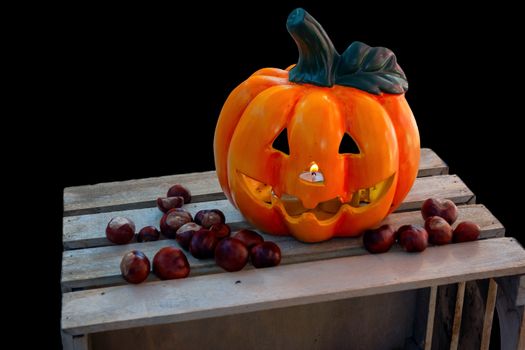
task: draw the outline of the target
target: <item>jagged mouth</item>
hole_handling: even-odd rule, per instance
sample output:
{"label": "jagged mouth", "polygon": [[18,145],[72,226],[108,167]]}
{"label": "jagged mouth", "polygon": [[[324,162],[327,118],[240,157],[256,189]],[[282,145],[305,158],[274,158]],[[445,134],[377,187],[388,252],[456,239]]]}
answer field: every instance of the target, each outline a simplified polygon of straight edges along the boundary
{"label": "jagged mouth", "polygon": [[272,186],[259,181],[239,171],[237,171],[251,196],[264,203],[270,208],[276,205],[280,205],[289,217],[299,217],[306,213],[312,213],[316,216],[318,220],[327,220],[337,215],[344,206],[349,206],[353,208],[361,208],[372,205],[383,197],[391,187],[395,177],[395,173],[384,180],[370,187],[358,189],[349,196],[350,200],[346,202],[339,196],[326,201],[320,202],[313,208],[306,208],[299,197],[285,193],[278,197],[274,192]]}

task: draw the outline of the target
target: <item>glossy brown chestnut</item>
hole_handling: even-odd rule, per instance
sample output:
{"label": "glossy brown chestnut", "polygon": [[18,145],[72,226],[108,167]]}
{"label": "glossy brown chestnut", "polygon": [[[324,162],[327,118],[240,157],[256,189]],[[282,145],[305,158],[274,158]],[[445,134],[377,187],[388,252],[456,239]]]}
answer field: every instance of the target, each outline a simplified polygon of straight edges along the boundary
{"label": "glossy brown chestnut", "polygon": [[176,184],[171,187],[170,188],[167,193],[167,197],[175,197],[179,196],[183,197],[184,201],[184,205],[191,202],[191,193],[189,189],[184,186],[180,184]]}
{"label": "glossy brown chestnut", "polygon": [[214,251],[218,242],[218,240],[214,233],[204,228],[194,233],[190,243],[189,250],[190,252],[195,258],[202,259],[212,258],[214,255]]}
{"label": "glossy brown chestnut", "polygon": [[363,235],[363,243],[366,249],[371,253],[380,253],[387,252],[391,248],[394,243],[395,239],[395,232],[394,228],[390,225],[387,224],[375,229],[366,230]]}
{"label": "glossy brown chestnut", "polygon": [[477,240],[480,234],[480,227],[475,223],[471,221],[464,221],[459,223],[457,227],[453,230],[453,242],[456,243],[472,241]]}
{"label": "glossy brown chestnut", "polygon": [[452,239],[452,228],[444,218],[437,216],[433,216],[425,219],[425,228],[428,234],[429,243],[436,245],[442,245],[451,243]]}
{"label": "glossy brown chestnut", "polygon": [[239,240],[245,244],[249,250],[254,246],[257,244],[263,243],[264,239],[261,235],[256,232],[252,230],[246,229],[242,229],[233,235],[233,238],[235,238]]}
{"label": "glossy brown chestnut", "polygon": [[221,210],[215,209],[210,210],[201,210],[195,214],[195,222],[203,227],[208,229],[213,225],[219,223],[225,223],[225,217]]}
{"label": "glossy brown chestnut", "polygon": [[171,209],[176,208],[180,208],[184,204],[184,200],[182,196],[177,196],[173,197],[169,197],[161,198],[162,197],[157,198],[157,207],[164,213],[165,213]]}
{"label": "glossy brown chestnut", "polygon": [[148,258],[142,252],[137,250],[132,251],[128,252],[123,256],[120,266],[121,273],[123,277],[127,282],[137,284],[142,282],[148,277],[150,270],[150,262]]}
{"label": "glossy brown chestnut", "polygon": [[156,227],[152,226],[147,226],[142,228],[139,232],[137,236],[137,242],[144,242],[155,241],[159,240],[160,236],[160,232],[159,231]]}
{"label": "glossy brown chestnut", "polygon": [[426,199],[422,205],[421,211],[422,215],[425,220],[430,217],[435,216],[441,217],[447,221],[451,226],[457,219],[458,215],[458,210],[456,205],[451,200],[445,199],[445,200],[433,198]]}
{"label": "glossy brown chestnut", "polygon": [[135,232],[135,224],[131,219],[123,217],[113,217],[109,222],[106,228],[106,236],[108,240],[116,244],[124,244],[128,243],[133,239]]}
{"label": "glossy brown chestnut", "polygon": [[242,269],[246,264],[248,260],[249,254],[248,250],[244,244],[240,241],[231,237],[220,240],[215,249],[215,260],[218,266],[229,272],[238,271]]}
{"label": "glossy brown chestnut", "polygon": [[160,227],[162,234],[168,238],[175,238],[177,230],[183,225],[187,223],[192,221],[192,217],[190,213],[180,208],[169,209],[169,211],[163,215],[160,221]]}
{"label": "glossy brown chestnut", "polygon": [[271,267],[279,265],[281,260],[281,251],[278,245],[273,242],[268,241],[256,245],[251,248],[250,253],[250,258],[252,263],[254,267],[259,268]]}
{"label": "glossy brown chestnut", "polygon": [[154,257],[153,262],[153,271],[157,277],[163,280],[178,279],[187,277],[190,272],[190,266],[186,257],[182,250],[172,246],[166,247],[159,250]]}
{"label": "glossy brown chestnut", "polygon": [[176,237],[175,237],[180,246],[187,251],[189,248],[190,243],[194,232],[199,231],[202,227],[194,222],[190,222],[185,224],[178,229],[176,233]]}
{"label": "glossy brown chestnut", "polygon": [[428,245],[428,235],[427,231],[423,228],[418,226],[412,225],[404,225],[399,228],[399,241],[401,246],[408,252],[420,252],[425,250]]}
{"label": "glossy brown chestnut", "polygon": [[217,223],[212,225],[209,229],[210,231],[214,233],[219,240],[230,236],[231,232],[231,228],[227,224],[221,223]]}

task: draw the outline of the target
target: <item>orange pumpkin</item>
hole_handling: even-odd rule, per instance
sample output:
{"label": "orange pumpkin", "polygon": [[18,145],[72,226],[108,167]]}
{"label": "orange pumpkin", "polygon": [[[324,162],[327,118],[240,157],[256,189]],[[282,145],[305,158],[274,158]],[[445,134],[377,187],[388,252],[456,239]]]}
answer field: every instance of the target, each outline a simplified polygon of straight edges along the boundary
{"label": "orange pumpkin", "polygon": [[[279,235],[292,235],[301,241],[317,242],[336,236],[357,236],[364,230],[376,225],[400,204],[410,189],[417,175],[420,152],[418,128],[404,94],[408,87],[405,76],[391,51],[384,48],[373,48],[356,41],[340,56],[321,26],[303,9],[295,9],[288,18],[287,27],[298,46],[300,56],[297,64],[290,70],[267,68],[257,71],[230,94],[221,112],[215,132],[214,151],[218,179],[227,197],[253,225],[268,233]],[[355,150],[341,150],[343,140],[355,142]],[[284,140],[289,150],[276,147],[276,140]]]}

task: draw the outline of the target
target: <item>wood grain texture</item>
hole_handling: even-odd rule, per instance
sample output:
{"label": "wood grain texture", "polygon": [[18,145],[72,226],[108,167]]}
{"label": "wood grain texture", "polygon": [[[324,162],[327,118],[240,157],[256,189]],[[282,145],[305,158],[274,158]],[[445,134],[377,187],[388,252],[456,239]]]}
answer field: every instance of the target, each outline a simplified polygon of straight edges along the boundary
{"label": "wood grain texture", "polygon": [[276,309],[162,325],[147,327],[126,329],[109,332],[96,333],[92,335],[93,348],[98,350],[141,349],[167,350],[172,349],[256,350],[277,349],[348,349],[359,350],[382,349],[401,349],[406,338],[410,336],[414,312],[415,291],[408,291],[305,305]]}
{"label": "wood grain texture", "polygon": [[62,332],[62,345],[64,350],[88,350],[92,349],[90,339],[88,335],[77,335],[73,336],[69,334]]}
{"label": "wood grain texture", "polygon": [[433,331],[434,324],[435,318],[436,300],[437,294],[437,286],[432,286],[430,289],[430,294],[428,304],[427,318],[426,327],[425,339],[424,348],[426,350],[431,350]]}
{"label": "wood grain texture", "polygon": [[458,283],[455,308],[453,325],[451,342],[450,346],[450,350],[457,350],[459,342],[460,331],[461,327],[462,316],[464,300],[466,281],[463,281]]}
{"label": "wood grain texture", "polygon": [[522,350],[523,348],[518,347],[520,340],[520,328],[523,321],[524,306],[516,306],[516,300],[517,290],[519,286],[519,280],[520,276],[510,276],[502,278],[497,278],[498,287],[496,303],[496,306],[500,329],[500,349],[515,349]]}
{"label": "wood grain texture", "polygon": [[521,276],[519,279],[519,283],[518,292],[516,300],[516,304],[521,306],[524,305],[525,305],[525,276]]}
{"label": "wood grain texture", "polygon": [[448,166],[435,152],[430,149],[426,148],[422,148],[420,156],[420,164],[419,171],[417,176],[422,177],[440,175],[448,174],[449,170]]}
{"label": "wood grain texture", "polygon": [[[122,256],[128,251],[135,249],[141,250],[152,260],[156,252],[161,248],[168,245],[179,245],[175,240],[163,240],[154,242],[137,243],[64,251],[62,264],[62,285],[66,288],[88,288],[125,283],[120,274],[119,266]],[[325,242],[312,244],[302,243],[290,237],[272,236],[260,232],[265,239],[278,243],[282,252],[282,264],[286,264],[347,256],[368,254],[362,247],[361,238],[335,238]],[[500,222],[482,205],[467,205],[459,207],[459,214],[457,222],[465,220],[471,220],[477,223],[481,229],[480,239],[504,236],[504,229]],[[419,211],[393,213],[383,221],[392,225],[396,228],[406,224],[423,224],[423,220]],[[187,254],[193,276],[212,273],[217,273],[222,271],[213,260],[200,260],[193,258],[191,254]],[[155,280],[154,276],[150,275],[150,280]],[[144,224],[154,224],[145,221]],[[250,264],[245,268],[251,268]],[[396,245],[395,249],[399,249]]]}
{"label": "wood grain texture", "polygon": [[[391,252],[386,254],[357,256],[280,266],[271,269],[247,270],[234,273],[223,273],[177,280],[152,282],[135,286],[128,285],[68,293],[63,295],[62,306],[62,329],[69,334],[82,334],[109,330],[152,325],[228,315],[370,295],[400,291],[485,278],[498,277],[525,273],[525,251],[514,238],[496,238],[492,239],[430,248],[419,254],[410,254],[403,252]],[[235,295],[235,298],[225,298],[224,295]]]}
{"label": "wood grain texture", "polygon": [[[71,249],[102,246],[111,244],[105,237],[105,227],[112,217],[119,216],[129,217],[135,222],[137,230],[147,225],[153,225],[158,227],[162,213],[156,208],[143,208],[112,212],[73,216],[64,216],[63,221],[63,243],[65,249]],[[457,176],[449,175],[443,175],[417,179],[411,191],[397,211],[404,211],[411,209],[419,209],[424,200],[431,197],[448,198],[459,204],[470,203],[474,195]],[[248,226],[241,214],[228,201],[224,200],[210,201],[185,205],[184,208],[193,214],[202,209],[208,209],[215,208],[223,211],[228,223],[233,223],[234,229]],[[497,226],[502,226],[494,216],[490,214],[490,219]],[[471,217],[465,218],[471,220]],[[484,218],[488,218],[485,214]]]}
{"label": "wood grain texture", "polygon": [[[150,207],[154,207],[156,198],[164,196],[170,186],[176,183],[181,183],[188,187],[192,193],[193,197],[192,201],[197,202],[221,199],[225,198],[218,182],[215,171],[174,175],[152,178],[89,185],[64,188],[64,215],[75,215]],[[440,175],[448,173],[448,167],[431,149],[421,149],[420,176]]]}
{"label": "wood grain texture", "polygon": [[485,310],[484,316],[482,336],[480,350],[489,350],[494,311],[496,302],[497,292],[497,282],[493,279],[489,279],[489,285]]}
{"label": "wood grain texture", "polygon": [[486,302],[486,298],[488,287],[488,280],[480,280],[476,281],[468,281],[466,282],[461,324],[458,349],[479,349],[481,345],[481,340],[483,331],[484,313]]}
{"label": "wood grain texture", "polygon": [[518,350],[525,349],[525,312],[522,306],[522,311],[520,327],[519,332],[518,340],[518,344],[517,348]]}

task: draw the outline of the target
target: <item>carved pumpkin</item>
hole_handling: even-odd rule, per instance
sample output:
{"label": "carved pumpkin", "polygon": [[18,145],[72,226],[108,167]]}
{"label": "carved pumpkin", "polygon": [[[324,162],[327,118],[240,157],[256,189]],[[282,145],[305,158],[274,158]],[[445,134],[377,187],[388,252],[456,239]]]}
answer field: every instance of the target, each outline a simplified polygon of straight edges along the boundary
{"label": "carved pumpkin", "polygon": [[[322,28],[304,9],[296,9],[288,17],[287,28],[299,48],[299,62],[290,70],[266,68],[257,71],[231,93],[222,109],[215,132],[214,151],[218,179],[227,197],[253,225],[266,232],[278,235],[292,235],[301,241],[316,242],[336,236],[357,236],[364,230],[377,224],[400,204],[410,189],[417,175],[420,152],[417,126],[404,95],[408,87],[405,76],[391,50],[379,47],[373,48],[356,41],[340,56]],[[340,149],[347,141],[356,143],[353,150]],[[277,147],[277,141],[283,141],[288,149]]]}

